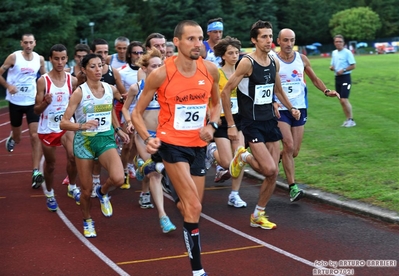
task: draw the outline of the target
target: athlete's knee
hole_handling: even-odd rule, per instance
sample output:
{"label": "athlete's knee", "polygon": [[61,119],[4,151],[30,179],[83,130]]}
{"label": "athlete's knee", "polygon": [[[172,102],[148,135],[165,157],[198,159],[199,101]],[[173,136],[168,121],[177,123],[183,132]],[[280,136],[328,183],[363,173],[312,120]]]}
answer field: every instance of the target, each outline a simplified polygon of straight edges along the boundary
{"label": "athlete's knee", "polygon": [[120,173],[116,173],[118,174],[113,174],[109,176],[110,181],[114,184],[112,185],[118,186],[118,187],[122,185],[124,182],[124,176],[123,172],[122,174]]}
{"label": "athlete's knee", "polygon": [[46,162],[45,167],[46,174],[47,173],[52,174],[54,172],[55,168],[55,162]]}

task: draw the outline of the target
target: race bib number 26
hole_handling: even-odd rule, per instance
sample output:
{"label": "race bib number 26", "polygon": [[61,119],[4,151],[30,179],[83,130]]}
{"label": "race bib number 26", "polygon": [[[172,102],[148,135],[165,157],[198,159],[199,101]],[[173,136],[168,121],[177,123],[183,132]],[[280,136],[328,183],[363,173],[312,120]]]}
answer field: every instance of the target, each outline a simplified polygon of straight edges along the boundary
{"label": "race bib number 26", "polygon": [[174,128],[177,130],[191,130],[198,129],[204,126],[204,122],[206,117],[207,106],[206,104],[198,105],[187,105],[175,104],[175,111]]}

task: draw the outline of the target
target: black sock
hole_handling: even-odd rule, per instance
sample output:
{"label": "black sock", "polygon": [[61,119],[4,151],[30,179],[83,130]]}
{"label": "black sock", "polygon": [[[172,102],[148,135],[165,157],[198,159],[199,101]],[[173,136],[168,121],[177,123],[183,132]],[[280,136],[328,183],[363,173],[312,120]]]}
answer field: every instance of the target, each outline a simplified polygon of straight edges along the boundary
{"label": "black sock", "polygon": [[190,223],[184,222],[183,228],[184,240],[190,261],[191,265],[193,271],[200,270],[203,268],[201,264],[201,259],[200,252],[201,254],[200,239],[198,225],[198,223]]}
{"label": "black sock", "polygon": [[289,185],[289,189],[290,189],[296,184],[294,183],[290,184]]}

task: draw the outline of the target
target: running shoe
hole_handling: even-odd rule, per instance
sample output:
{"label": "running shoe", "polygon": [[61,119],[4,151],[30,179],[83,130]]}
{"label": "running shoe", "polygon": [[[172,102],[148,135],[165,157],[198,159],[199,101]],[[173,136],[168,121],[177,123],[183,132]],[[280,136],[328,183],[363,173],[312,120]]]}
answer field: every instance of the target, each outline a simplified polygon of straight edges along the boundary
{"label": "running shoe", "polygon": [[12,137],[12,132],[11,132],[9,137],[7,139],[5,143],[6,150],[9,152],[13,152],[15,146],[15,142],[13,138]]}
{"label": "running shoe", "polygon": [[253,227],[259,227],[267,230],[274,229],[278,226],[277,225],[269,221],[264,211],[261,211],[258,218],[255,218],[253,214],[251,214],[250,222],[250,226]]}
{"label": "running shoe", "polygon": [[156,171],[156,164],[151,158],[147,160],[146,160],[143,165],[139,168],[141,174],[145,176],[152,172]]}
{"label": "running shoe", "polygon": [[160,218],[160,225],[162,229],[163,233],[168,233],[172,231],[176,230],[176,226],[172,223],[168,217],[169,216],[164,216]]}
{"label": "running shoe", "polygon": [[229,167],[229,171],[232,177],[237,178],[240,174],[245,164],[245,163],[241,158],[241,154],[246,152],[246,150],[243,146],[239,146],[241,147],[238,147],[232,160]]}
{"label": "running shoe", "polygon": [[347,121],[345,127],[347,127],[347,128],[356,126],[356,124],[354,120],[350,119],[348,120]]}
{"label": "running shoe", "polygon": [[64,179],[62,183],[62,185],[69,185],[70,183],[68,174]]}
{"label": "running shoe", "polygon": [[294,185],[290,187],[290,201],[292,202],[297,201],[303,197],[303,190],[299,189],[300,188],[296,185],[298,184],[294,184]]}
{"label": "running shoe", "polygon": [[32,188],[34,189],[38,189],[40,187],[44,180],[44,176],[43,175],[39,170],[35,169],[34,169],[32,173]]}
{"label": "running shoe", "polygon": [[93,186],[91,196],[93,198],[97,197],[97,195],[96,191],[97,187],[101,186],[100,182],[93,182]]}
{"label": "running shoe", "polygon": [[135,169],[133,164],[129,163],[128,162],[127,169],[128,167],[129,177],[133,179],[136,178]]}
{"label": "running shoe", "polygon": [[341,126],[342,127],[346,127],[346,126],[349,121],[349,119],[345,120]]}
{"label": "running shoe", "polygon": [[218,183],[222,183],[227,180],[231,178],[231,174],[230,176],[229,170],[224,170],[223,168],[222,170],[218,170],[216,173],[214,180],[214,182]]}
{"label": "running shoe", "polygon": [[122,189],[130,189],[131,186],[130,185],[129,175],[130,174],[126,173],[124,175],[124,183],[119,187]]}
{"label": "running shoe", "polygon": [[97,186],[95,191],[96,191],[97,196],[99,199],[101,206],[101,210],[104,216],[108,217],[112,216],[113,212],[112,206],[109,198],[108,194],[102,195],[100,193],[101,185]]}
{"label": "running shoe", "polygon": [[139,203],[142,209],[145,209],[154,208],[154,206],[151,202],[151,198],[150,193],[142,193],[140,196]]}
{"label": "running shoe", "polygon": [[239,195],[234,195],[230,194],[228,200],[228,205],[237,208],[243,208],[247,207],[247,203],[241,199]]}
{"label": "running shoe", "polygon": [[96,237],[96,233],[95,229],[94,222],[92,219],[88,219],[83,221],[83,232],[85,237],[89,238]]}
{"label": "running shoe", "polygon": [[214,163],[215,159],[215,158],[213,154],[217,147],[215,142],[211,142],[213,143],[209,143],[207,147],[205,162],[206,169],[209,170],[213,163]]}
{"label": "running shoe", "polygon": [[77,187],[73,189],[70,189],[68,185],[68,189],[67,193],[68,197],[73,198],[78,206],[79,204],[80,206],[80,198],[81,192],[80,194],[80,189]]}
{"label": "running shoe", "polygon": [[135,174],[138,181],[142,181],[144,178],[144,174],[142,172],[141,167],[143,166],[144,162],[141,158],[136,158],[137,156],[135,157],[137,161],[136,165],[135,165],[137,169],[136,170]]}
{"label": "running shoe", "polygon": [[47,196],[47,202],[46,202],[48,210],[53,211],[51,212],[56,212],[58,208],[58,205],[56,200],[54,196]]}
{"label": "running shoe", "polygon": [[119,135],[115,133],[115,143],[116,141],[118,155],[122,156],[121,155],[123,146],[123,141],[119,136]]}

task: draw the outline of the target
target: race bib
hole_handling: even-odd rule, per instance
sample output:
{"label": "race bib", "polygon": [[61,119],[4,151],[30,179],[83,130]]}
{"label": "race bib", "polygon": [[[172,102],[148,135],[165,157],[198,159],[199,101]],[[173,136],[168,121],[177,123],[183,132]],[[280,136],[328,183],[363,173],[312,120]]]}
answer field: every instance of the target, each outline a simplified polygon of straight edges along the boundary
{"label": "race bib", "polygon": [[273,93],[274,84],[265,84],[263,85],[256,85],[255,88],[255,95],[254,104],[259,105],[268,104],[272,103],[272,99]]}
{"label": "race bib", "polygon": [[299,81],[295,81],[297,82],[288,82],[282,83],[282,87],[288,98],[291,99],[298,97],[301,93],[301,82]]}
{"label": "race bib", "polygon": [[206,104],[198,105],[186,105],[176,104],[175,109],[174,128],[177,130],[193,130],[198,129],[204,126],[206,116],[207,106]]}
{"label": "race bib", "polygon": [[[232,114],[237,114],[238,112],[238,104],[237,99],[236,97],[232,97],[231,99],[230,97],[230,106]],[[221,114],[224,114],[224,111],[222,101],[221,102]]]}
{"label": "race bib", "polygon": [[111,128],[112,119],[111,115],[111,111],[106,111],[104,112],[99,112],[91,113],[87,113],[86,117],[86,121],[92,120],[96,120],[98,121],[98,125],[97,128],[93,129],[89,129],[85,131],[88,132],[105,132],[110,130]]}
{"label": "race bib", "polygon": [[65,110],[61,110],[59,111],[50,111],[48,114],[48,128],[54,131],[60,131],[60,127],[59,126],[62,118],[64,114]]}

